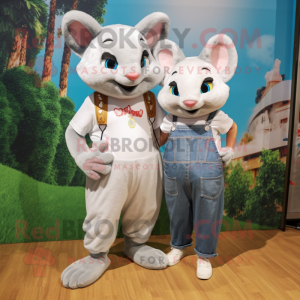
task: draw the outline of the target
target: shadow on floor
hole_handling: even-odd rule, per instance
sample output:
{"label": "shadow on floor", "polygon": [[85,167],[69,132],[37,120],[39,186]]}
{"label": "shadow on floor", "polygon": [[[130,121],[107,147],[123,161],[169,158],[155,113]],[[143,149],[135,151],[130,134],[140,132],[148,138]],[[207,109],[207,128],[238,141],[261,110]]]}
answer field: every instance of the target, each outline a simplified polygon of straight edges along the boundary
{"label": "shadow on floor", "polygon": [[[228,263],[247,264],[251,263],[252,256],[251,254],[251,250],[255,250],[263,248],[267,243],[270,240],[276,236],[281,230],[252,230],[248,231],[235,231],[221,232],[217,250],[219,255],[211,259],[212,264],[215,269]],[[125,256],[124,251],[124,241],[120,239],[120,242],[115,245],[110,249],[109,256],[112,261],[112,263],[108,270],[111,270],[125,266],[133,262]],[[164,236],[152,236],[147,244],[148,245],[154,248],[159,249],[166,253],[170,252],[170,235]],[[188,247],[188,256],[183,259],[185,263],[196,263],[197,257],[194,251],[194,246]],[[195,237],[193,234],[193,238],[195,242]],[[249,255],[246,253],[249,252]]]}

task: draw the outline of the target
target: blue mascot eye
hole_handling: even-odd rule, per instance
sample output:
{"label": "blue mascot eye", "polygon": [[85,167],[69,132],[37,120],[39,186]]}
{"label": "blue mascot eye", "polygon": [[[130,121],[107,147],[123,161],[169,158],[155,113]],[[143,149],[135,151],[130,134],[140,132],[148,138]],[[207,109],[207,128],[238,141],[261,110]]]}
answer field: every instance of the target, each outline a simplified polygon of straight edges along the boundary
{"label": "blue mascot eye", "polygon": [[150,61],[149,63],[149,58],[145,55],[144,55],[141,60],[141,66],[142,68],[149,65]]}
{"label": "blue mascot eye", "polygon": [[176,96],[180,96],[179,93],[177,86],[170,86],[170,90],[169,88],[170,93]]}
{"label": "blue mascot eye", "polygon": [[107,59],[105,62],[105,67],[111,69],[115,69],[113,70],[117,69],[118,65],[117,62],[111,59]]}
{"label": "blue mascot eye", "polygon": [[212,82],[205,82],[207,83],[203,83],[201,87],[201,94],[206,93],[212,90],[213,86],[212,87]]}

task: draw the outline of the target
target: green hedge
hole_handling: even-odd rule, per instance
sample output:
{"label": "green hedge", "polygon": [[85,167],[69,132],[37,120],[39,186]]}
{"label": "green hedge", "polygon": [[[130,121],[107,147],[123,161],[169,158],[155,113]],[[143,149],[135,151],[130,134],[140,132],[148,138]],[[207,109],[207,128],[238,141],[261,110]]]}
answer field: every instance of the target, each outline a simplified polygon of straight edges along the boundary
{"label": "green hedge", "polygon": [[56,153],[53,165],[53,169],[55,170],[55,180],[59,186],[60,185],[64,186],[70,184],[75,174],[76,170],[76,165],[73,159],[68,150],[65,140],[65,132],[70,120],[71,120],[75,113],[75,106],[71,99],[67,97],[61,97],[60,100],[61,111],[60,118],[60,124],[62,129],[59,136],[59,143],[56,149]]}
{"label": "green hedge", "polygon": [[75,114],[75,106],[71,99],[67,97],[60,97],[57,89],[53,82],[41,82],[39,75],[32,71],[26,67],[22,66],[5,71],[0,78],[0,125],[2,129],[0,136],[1,147],[0,148],[0,163],[16,169],[39,181],[55,185],[60,185],[65,186],[74,183],[84,187],[85,177],[76,165],[67,148],[64,135],[69,122]]}

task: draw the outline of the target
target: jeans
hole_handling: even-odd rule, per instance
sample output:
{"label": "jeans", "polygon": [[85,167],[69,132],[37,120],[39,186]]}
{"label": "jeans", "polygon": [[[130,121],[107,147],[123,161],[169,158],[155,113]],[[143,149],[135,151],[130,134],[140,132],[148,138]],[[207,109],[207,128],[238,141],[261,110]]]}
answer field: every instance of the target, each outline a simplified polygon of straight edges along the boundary
{"label": "jeans", "polygon": [[203,125],[195,125],[191,126],[181,125],[177,125],[174,131],[171,131],[166,146],[163,160],[164,170],[164,185],[166,202],[170,218],[171,247],[181,249],[192,245],[192,240],[191,236],[194,228],[196,239],[196,243],[195,252],[199,257],[210,258],[217,255],[216,250],[223,217],[224,199],[224,188],[223,165],[214,140],[211,127]]}

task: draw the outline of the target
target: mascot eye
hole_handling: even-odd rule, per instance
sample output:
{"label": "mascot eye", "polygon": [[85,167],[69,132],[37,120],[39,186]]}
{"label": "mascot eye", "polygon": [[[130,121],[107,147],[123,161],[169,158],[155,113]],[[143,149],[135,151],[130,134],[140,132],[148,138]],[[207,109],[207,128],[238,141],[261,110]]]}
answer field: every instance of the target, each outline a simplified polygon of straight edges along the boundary
{"label": "mascot eye", "polygon": [[149,58],[147,56],[143,56],[141,60],[141,66],[142,68],[149,65]]}
{"label": "mascot eye", "polygon": [[111,59],[107,59],[105,62],[105,67],[111,69],[115,69],[113,70],[117,69],[118,65],[119,64],[115,61]]}
{"label": "mascot eye", "polygon": [[201,94],[206,93],[212,90],[213,88],[213,86],[212,81],[210,82],[206,82],[202,84],[201,89]]}
{"label": "mascot eye", "polygon": [[177,86],[178,85],[174,86],[170,86],[170,90],[169,88],[170,93],[176,96],[180,96],[179,93]]}
{"label": "mascot eye", "polygon": [[144,50],[142,54],[141,61],[141,68],[142,68],[149,65],[150,61],[149,60],[149,54],[147,50]]}

